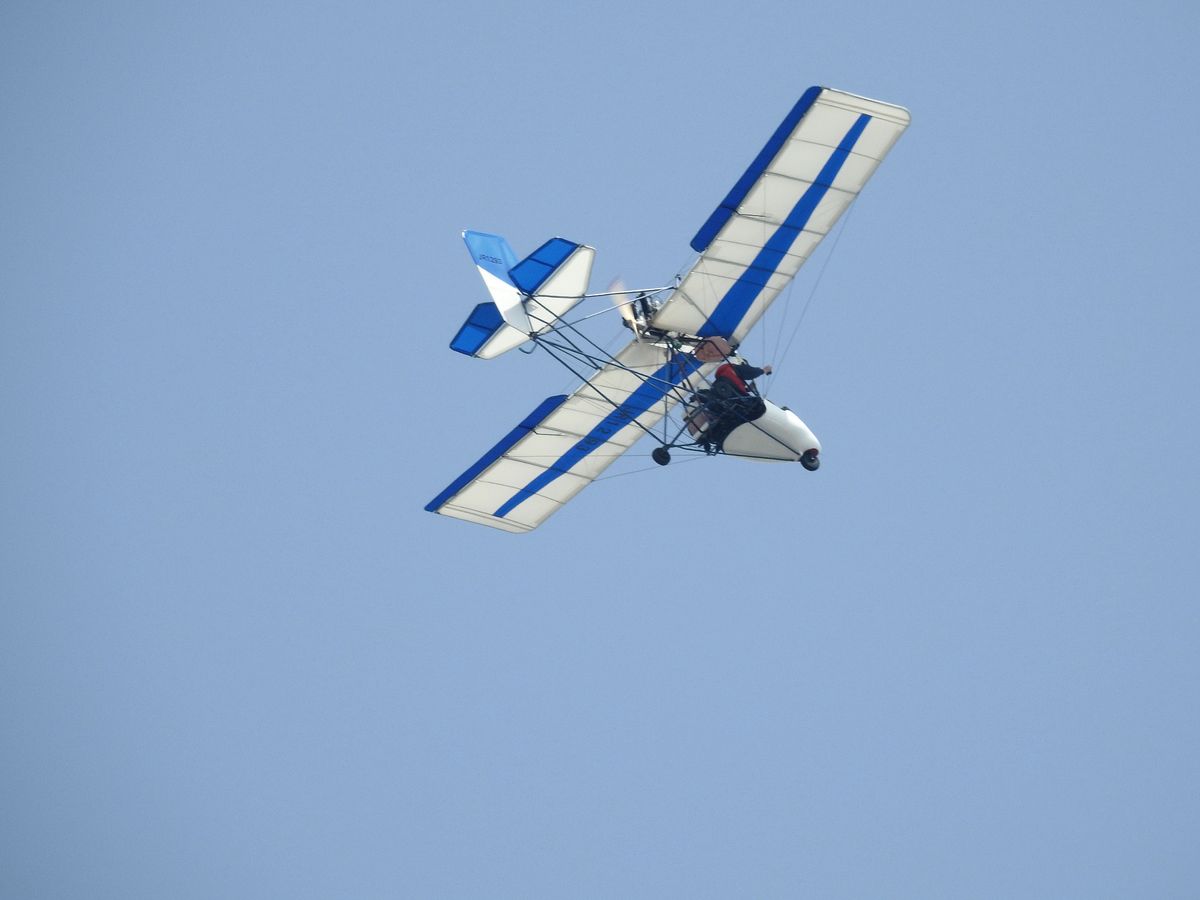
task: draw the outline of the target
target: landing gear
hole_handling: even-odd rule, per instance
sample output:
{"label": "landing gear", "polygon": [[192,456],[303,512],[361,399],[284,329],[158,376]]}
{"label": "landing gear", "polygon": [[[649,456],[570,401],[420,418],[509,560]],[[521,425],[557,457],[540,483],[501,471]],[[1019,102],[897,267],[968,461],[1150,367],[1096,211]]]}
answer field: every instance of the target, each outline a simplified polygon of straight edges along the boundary
{"label": "landing gear", "polygon": [[653,450],[651,456],[654,462],[661,466],[666,466],[670,461],[670,456],[668,448],[664,446],[659,446]]}
{"label": "landing gear", "polygon": [[819,451],[815,449],[810,449],[803,453],[800,459],[801,464],[809,471],[816,471],[820,465],[820,461],[818,457]]}

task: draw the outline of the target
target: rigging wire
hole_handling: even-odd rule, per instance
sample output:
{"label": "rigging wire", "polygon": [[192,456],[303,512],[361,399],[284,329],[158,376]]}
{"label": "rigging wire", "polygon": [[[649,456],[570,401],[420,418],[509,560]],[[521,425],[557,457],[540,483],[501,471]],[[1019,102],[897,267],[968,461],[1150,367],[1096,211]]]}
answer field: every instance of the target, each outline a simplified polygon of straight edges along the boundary
{"label": "rigging wire", "polygon": [[[773,373],[778,371],[779,347],[782,340],[782,335],[790,315],[795,286],[795,278],[792,278],[785,289],[780,314],[775,322],[768,324],[765,316],[761,325],[763,340],[763,353],[762,360],[764,364],[768,363],[773,366]],[[768,331],[775,335],[775,344],[769,357],[766,350]],[[770,391],[774,384],[774,380],[761,391],[762,398],[767,399]],[[773,303],[772,308],[768,309],[768,316],[773,312]]]}
{"label": "rigging wire", "polygon": [[[657,465],[651,467],[641,468],[624,472],[601,476],[594,479],[592,483],[596,483],[630,475],[653,471],[661,471],[661,466]],[[672,461],[671,465],[676,467],[687,464],[701,461],[707,457],[703,455],[699,455],[692,458],[676,461]]]}
{"label": "rigging wire", "polygon": [[[838,225],[838,231],[834,238],[832,246],[826,255],[816,279],[782,352],[778,357],[781,367],[812,303],[826,271],[829,263],[836,251],[856,204],[852,203]],[[773,373],[778,372],[778,368],[773,368]]]}
{"label": "rigging wire", "polygon": [[[589,380],[581,376],[572,368],[569,363],[560,357],[551,346],[539,341],[538,344],[576,376],[587,382]],[[615,409],[619,409],[621,405],[616,403],[602,391],[594,385],[591,385],[592,390]],[[634,424],[651,437],[655,437],[654,433],[635,416],[627,424]]]}

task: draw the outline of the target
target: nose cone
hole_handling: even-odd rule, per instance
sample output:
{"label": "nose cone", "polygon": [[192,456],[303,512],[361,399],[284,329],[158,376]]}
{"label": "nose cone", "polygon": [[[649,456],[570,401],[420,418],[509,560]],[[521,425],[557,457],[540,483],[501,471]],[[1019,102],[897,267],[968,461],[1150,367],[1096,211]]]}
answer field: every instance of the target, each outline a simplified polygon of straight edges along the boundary
{"label": "nose cone", "polygon": [[734,428],[724,441],[722,449],[726,454],[764,461],[801,461],[807,452],[814,451],[819,454],[821,448],[818,440],[805,423],[791,411],[779,407],[769,402],[765,402],[766,412],[759,418]]}
{"label": "nose cone", "polygon": [[782,410],[787,416],[787,427],[802,447],[802,452],[810,450],[820,453],[821,444],[812,431],[792,410]]}

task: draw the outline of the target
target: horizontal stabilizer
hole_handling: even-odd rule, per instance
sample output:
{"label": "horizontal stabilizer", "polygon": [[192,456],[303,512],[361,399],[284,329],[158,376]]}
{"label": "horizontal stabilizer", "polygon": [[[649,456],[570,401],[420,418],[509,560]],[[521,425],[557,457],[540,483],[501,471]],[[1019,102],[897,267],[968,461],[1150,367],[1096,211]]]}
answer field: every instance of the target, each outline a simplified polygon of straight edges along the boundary
{"label": "horizontal stabilizer", "polygon": [[519,263],[513,266],[508,273],[512,281],[520,290],[529,295],[537,293],[542,286],[558,267],[562,265],[581,245],[556,236],[548,241]]}
{"label": "horizontal stabilizer", "polygon": [[494,302],[486,301],[477,305],[456,334],[450,344],[451,349],[467,355],[491,358],[526,341],[527,336],[506,324],[498,307]]}
{"label": "horizontal stabilizer", "polygon": [[539,333],[550,329],[571,309],[582,300],[588,288],[595,249],[557,237],[548,241],[510,271],[513,282],[527,294],[525,306],[533,331]]}

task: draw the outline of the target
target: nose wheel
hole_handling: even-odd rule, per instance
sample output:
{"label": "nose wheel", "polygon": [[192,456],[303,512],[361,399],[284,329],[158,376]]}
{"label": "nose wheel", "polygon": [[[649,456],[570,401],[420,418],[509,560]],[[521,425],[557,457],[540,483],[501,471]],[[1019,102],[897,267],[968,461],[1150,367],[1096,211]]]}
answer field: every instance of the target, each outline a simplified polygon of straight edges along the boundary
{"label": "nose wheel", "polygon": [[651,456],[654,462],[661,466],[666,466],[670,461],[670,454],[668,448],[664,446],[659,446],[653,450]]}
{"label": "nose wheel", "polygon": [[809,471],[816,471],[820,465],[820,461],[818,457],[819,451],[815,449],[811,449],[803,453],[800,459],[801,464]]}

